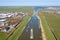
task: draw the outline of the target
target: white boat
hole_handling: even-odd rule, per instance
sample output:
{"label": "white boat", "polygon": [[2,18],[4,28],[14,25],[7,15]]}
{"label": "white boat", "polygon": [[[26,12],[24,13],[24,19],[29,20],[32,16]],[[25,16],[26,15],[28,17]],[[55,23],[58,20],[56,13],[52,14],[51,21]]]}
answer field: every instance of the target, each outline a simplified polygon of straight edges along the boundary
{"label": "white boat", "polygon": [[30,32],[30,39],[33,39],[33,29],[31,29]]}

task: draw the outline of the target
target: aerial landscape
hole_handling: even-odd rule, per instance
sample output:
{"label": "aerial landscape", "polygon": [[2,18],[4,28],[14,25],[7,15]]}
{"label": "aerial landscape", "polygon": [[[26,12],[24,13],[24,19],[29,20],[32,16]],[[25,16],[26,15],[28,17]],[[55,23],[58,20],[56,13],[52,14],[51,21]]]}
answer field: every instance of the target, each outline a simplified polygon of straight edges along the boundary
{"label": "aerial landscape", "polygon": [[0,40],[60,40],[60,3],[59,5],[60,1],[59,0],[53,1],[55,0],[42,0],[44,1],[40,0],[0,0]]}

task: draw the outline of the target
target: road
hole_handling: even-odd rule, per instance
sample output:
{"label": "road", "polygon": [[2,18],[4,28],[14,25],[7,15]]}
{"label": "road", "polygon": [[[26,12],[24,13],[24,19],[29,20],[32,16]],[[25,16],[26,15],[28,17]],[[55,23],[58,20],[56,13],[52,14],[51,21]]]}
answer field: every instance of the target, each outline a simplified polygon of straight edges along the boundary
{"label": "road", "polygon": [[39,21],[36,15],[35,15],[31,17],[31,19],[26,26],[26,27],[22,33],[18,40],[42,40],[41,29],[39,27]]}

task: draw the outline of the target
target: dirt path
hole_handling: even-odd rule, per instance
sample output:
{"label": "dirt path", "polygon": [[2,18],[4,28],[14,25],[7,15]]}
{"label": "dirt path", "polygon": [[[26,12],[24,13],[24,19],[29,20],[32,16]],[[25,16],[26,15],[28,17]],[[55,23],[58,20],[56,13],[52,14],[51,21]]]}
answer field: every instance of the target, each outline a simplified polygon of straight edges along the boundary
{"label": "dirt path", "polygon": [[44,31],[43,26],[41,20],[39,16],[37,16],[40,21],[40,26],[42,34],[42,39],[45,40],[46,40],[45,32]]}

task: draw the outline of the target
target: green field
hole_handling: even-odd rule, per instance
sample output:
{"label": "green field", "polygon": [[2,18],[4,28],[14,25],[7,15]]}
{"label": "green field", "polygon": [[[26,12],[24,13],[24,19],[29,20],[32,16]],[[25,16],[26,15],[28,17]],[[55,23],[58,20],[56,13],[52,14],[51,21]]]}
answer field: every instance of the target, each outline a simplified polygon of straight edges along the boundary
{"label": "green field", "polygon": [[46,16],[45,17],[50,28],[54,33],[57,39],[60,40],[60,14],[56,14],[46,13],[42,15]]}
{"label": "green field", "polygon": [[5,40],[8,35],[8,33],[2,32],[0,30],[0,40]]}
{"label": "green field", "polygon": [[42,15],[44,19],[47,23],[50,30],[50,31],[54,32],[52,34],[58,39],[56,40],[60,40],[60,14],[54,13],[42,12]]}
{"label": "green field", "polygon": [[27,16],[21,23],[18,28],[19,29],[15,29],[17,30],[7,39],[10,40],[17,40],[21,34],[24,27],[25,27],[29,20],[30,16]]}
{"label": "green field", "polygon": [[53,35],[48,26],[42,14],[38,13],[39,15],[43,26],[44,32],[46,36],[46,40],[55,40],[55,39]]}

